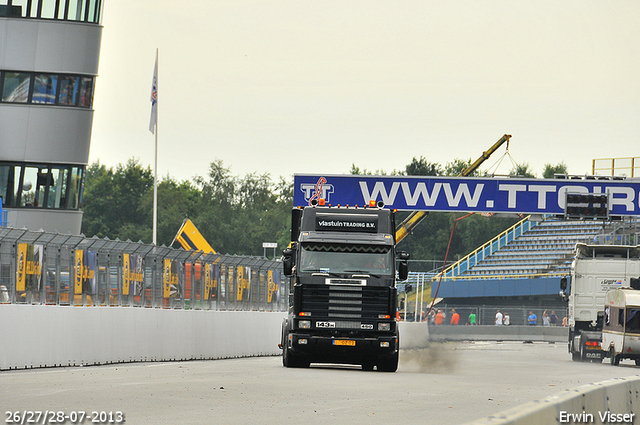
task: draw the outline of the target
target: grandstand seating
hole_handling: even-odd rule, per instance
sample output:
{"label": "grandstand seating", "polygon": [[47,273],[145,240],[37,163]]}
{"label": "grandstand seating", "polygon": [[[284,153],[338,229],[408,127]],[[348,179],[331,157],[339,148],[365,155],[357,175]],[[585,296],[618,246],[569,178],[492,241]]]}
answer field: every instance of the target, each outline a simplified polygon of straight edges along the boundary
{"label": "grandstand seating", "polygon": [[488,276],[545,275],[560,273],[569,273],[575,244],[579,242],[592,243],[594,238],[604,230],[602,222],[590,221],[565,221],[555,220],[551,218],[540,222],[516,238],[464,272],[460,277],[477,278],[483,278]]}

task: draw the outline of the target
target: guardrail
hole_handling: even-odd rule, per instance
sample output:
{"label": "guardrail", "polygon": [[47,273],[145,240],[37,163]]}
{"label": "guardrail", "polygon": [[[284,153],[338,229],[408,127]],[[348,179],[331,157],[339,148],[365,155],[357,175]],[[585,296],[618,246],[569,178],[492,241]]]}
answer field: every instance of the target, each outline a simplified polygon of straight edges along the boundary
{"label": "guardrail", "polygon": [[84,306],[122,306],[178,309],[284,311],[287,305],[286,289],[281,281],[281,262],[259,257],[247,257],[204,253],[128,241],[101,239],[0,227],[0,303]]}
{"label": "guardrail", "polygon": [[530,326],[526,325],[518,326],[487,326],[429,326],[429,339],[432,341],[522,341],[558,343],[566,343],[568,340],[568,328],[559,326]]}

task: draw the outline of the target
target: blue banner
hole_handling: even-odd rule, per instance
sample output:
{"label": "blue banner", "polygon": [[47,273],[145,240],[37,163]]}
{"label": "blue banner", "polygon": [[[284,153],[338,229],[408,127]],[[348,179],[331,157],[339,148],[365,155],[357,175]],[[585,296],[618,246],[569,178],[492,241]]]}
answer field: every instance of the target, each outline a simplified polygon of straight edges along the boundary
{"label": "blue banner", "polygon": [[383,176],[341,175],[294,175],[294,206],[305,206],[322,197],[329,204],[335,206],[366,206],[370,200],[382,201],[386,207],[401,210],[452,211],[502,213],[550,214],[564,214],[566,193],[609,193],[610,215],[627,216],[640,215],[640,181],[625,180],[560,179],[492,178]]}

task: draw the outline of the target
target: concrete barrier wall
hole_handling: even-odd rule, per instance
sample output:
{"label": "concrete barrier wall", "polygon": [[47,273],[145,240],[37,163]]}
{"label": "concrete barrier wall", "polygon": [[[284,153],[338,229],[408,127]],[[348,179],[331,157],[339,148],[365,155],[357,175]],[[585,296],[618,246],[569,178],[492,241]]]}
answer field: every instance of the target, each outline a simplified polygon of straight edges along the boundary
{"label": "concrete barrier wall", "polygon": [[[286,313],[169,310],[137,308],[81,308],[58,306],[0,305],[0,370],[40,367],[106,364],[122,362],[209,359],[256,356],[279,355],[280,325]],[[533,425],[571,422],[569,415],[581,415],[581,422],[602,423],[600,415],[615,414],[614,423],[640,423],[640,417],[635,416],[640,404],[640,377],[590,384],[560,393],[542,400],[532,402],[471,423],[475,425]],[[518,340],[548,340],[534,338],[561,338],[566,341],[566,329],[537,327],[453,326],[430,327],[423,323],[404,323],[400,324],[400,347],[406,349],[425,347],[429,341],[456,340],[509,340],[505,336]]]}
{"label": "concrete barrier wall", "polygon": [[568,328],[562,327],[526,326],[456,326],[442,325],[440,326],[429,326],[429,338],[433,341],[463,341],[467,340],[480,341],[523,341],[546,342],[568,342]]}
{"label": "concrete barrier wall", "polygon": [[470,422],[469,425],[537,425],[541,424],[580,423],[605,424],[612,423],[640,423],[640,377],[633,377],[610,380],[586,385],[557,394],[544,399],[531,402],[476,421]]}
{"label": "concrete barrier wall", "polygon": [[286,313],[278,312],[170,310],[123,307],[103,308],[83,308],[59,306],[25,305],[0,305],[0,370],[40,367],[105,364],[122,362],[214,359],[253,356],[278,355],[282,320]]}

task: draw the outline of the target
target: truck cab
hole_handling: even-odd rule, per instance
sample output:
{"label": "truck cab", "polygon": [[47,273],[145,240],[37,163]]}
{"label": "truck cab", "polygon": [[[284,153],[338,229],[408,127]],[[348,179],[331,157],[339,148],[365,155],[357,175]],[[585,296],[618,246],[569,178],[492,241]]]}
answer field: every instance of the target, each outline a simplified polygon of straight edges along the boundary
{"label": "truck cab", "polygon": [[312,363],[337,363],[362,365],[364,370],[396,371],[398,363],[399,336],[395,318],[397,306],[396,273],[396,259],[399,259],[398,272],[400,280],[406,280],[408,271],[408,253],[396,252],[394,211],[376,206],[365,208],[328,207],[318,205],[292,209],[292,244],[284,251],[283,272],[289,279],[289,313],[282,326],[283,365],[287,367],[305,367]]}
{"label": "truck cab", "polygon": [[561,295],[568,299],[568,316],[569,334],[568,349],[574,361],[602,361],[604,351],[608,349],[602,345],[602,331],[603,327],[605,298],[608,290],[626,287],[630,287],[632,279],[640,277],[640,247],[620,245],[590,245],[578,243],[575,249],[575,255],[571,269],[570,294],[566,295],[567,280],[562,278],[561,289]]}

